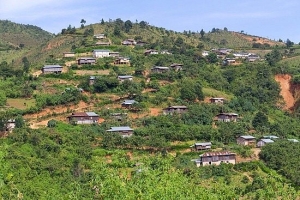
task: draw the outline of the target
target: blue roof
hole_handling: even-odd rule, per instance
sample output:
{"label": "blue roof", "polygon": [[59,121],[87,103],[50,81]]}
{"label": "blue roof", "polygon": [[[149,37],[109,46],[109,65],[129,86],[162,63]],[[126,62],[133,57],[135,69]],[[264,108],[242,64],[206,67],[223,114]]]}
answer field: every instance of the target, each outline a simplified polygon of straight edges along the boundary
{"label": "blue roof", "polygon": [[97,49],[93,50],[93,52],[110,52],[110,50],[102,49]]}
{"label": "blue roof", "polygon": [[137,101],[133,100],[125,100],[121,103],[123,104],[132,105],[130,104],[139,103]]}
{"label": "blue roof", "polygon": [[98,117],[99,115],[94,112],[86,112],[87,115],[91,117]]}
{"label": "blue roof", "polygon": [[123,126],[119,127],[110,127],[112,128],[106,131],[111,132],[126,131],[133,131],[133,129],[128,126]]}
{"label": "blue roof", "polygon": [[263,141],[265,143],[273,143],[274,141],[270,139],[261,139],[261,141]]}
{"label": "blue roof", "polygon": [[44,65],[43,69],[56,68],[64,68],[62,66],[58,65]]}

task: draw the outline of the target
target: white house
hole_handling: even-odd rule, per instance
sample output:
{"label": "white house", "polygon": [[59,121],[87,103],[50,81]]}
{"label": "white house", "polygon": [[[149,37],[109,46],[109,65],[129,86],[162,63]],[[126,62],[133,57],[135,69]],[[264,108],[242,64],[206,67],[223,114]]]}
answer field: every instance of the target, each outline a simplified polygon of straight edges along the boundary
{"label": "white house", "polygon": [[110,57],[110,50],[100,49],[95,49],[97,50],[93,50],[93,57],[97,58]]}

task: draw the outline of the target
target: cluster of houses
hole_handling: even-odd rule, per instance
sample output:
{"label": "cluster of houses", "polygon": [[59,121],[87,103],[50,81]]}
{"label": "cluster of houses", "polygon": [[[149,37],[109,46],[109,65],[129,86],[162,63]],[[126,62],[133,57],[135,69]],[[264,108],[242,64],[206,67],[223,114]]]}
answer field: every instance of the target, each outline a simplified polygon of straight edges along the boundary
{"label": "cluster of houses", "polygon": [[[221,48],[217,49],[213,49],[210,51],[204,51],[202,52],[202,56],[205,57],[209,55],[209,53],[213,52],[217,54],[218,57],[223,59],[222,64],[225,65],[231,65],[237,63],[237,59],[238,60],[244,59],[250,62],[252,62],[260,60],[260,56],[253,53],[245,52],[233,52],[233,49]],[[233,55],[230,57],[228,57],[229,54]]]}
{"label": "cluster of houses", "polygon": [[[218,151],[216,152],[207,152],[203,154],[200,155],[198,159],[194,159],[191,161],[194,161],[197,167],[209,165],[219,165],[222,163],[228,163],[235,164],[236,162],[236,154],[229,151]],[[279,139],[279,137],[273,135],[265,136],[264,136],[257,141],[255,137],[251,135],[241,135],[243,136],[239,136],[236,140],[237,144],[245,146],[257,147],[260,148]],[[213,147],[211,142],[197,142],[190,146],[192,151],[196,151],[209,150]],[[295,142],[299,142],[298,140],[294,139],[288,139],[288,141]]]}
{"label": "cluster of houses", "polygon": [[147,49],[149,50],[145,50],[144,53],[145,56],[151,55],[164,54],[170,55],[173,53],[171,53],[167,50],[163,50],[159,52],[158,50],[152,49]]}

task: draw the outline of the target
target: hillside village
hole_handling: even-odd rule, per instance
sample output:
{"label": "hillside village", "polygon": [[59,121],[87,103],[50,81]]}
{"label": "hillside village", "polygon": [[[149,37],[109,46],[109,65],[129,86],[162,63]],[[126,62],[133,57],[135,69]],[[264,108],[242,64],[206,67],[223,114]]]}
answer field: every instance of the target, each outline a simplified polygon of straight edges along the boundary
{"label": "hillside village", "polygon": [[[81,180],[91,195],[100,199],[99,184],[104,178],[90,180],[88,176],[95,177],[99,170],[106,170],[122,184],[131,184],[137,174],[153,170],[153,177],[156,173],[178,170],[177,178],[189,182],[191,189],[196,182],[191,181],[194,177],[207,175],[209,179],[208,191],[212,194],[213,178],[229,192],[231,185],[219,177],[239,180],[242,184],[240,191],[231,194],[230,198],[241,196],[252,200],[256,194],[255,189],[266,190],[268,181],[275,183],[277,179],[282,179],[283,186],[273,186],[285,191],[292,191],[299,186],[298,173],[292,170],[294,161],[286,161],[294,155],[281,155],[275,150],[290,152],[286,148],[299,148],[299,80],[298,45],[294,44],[290,46],[282,42],[222,29],[214,29],[208,32],[199,32],[185,31],[181,33],[152,26],[144,21],[134,23],[117,19],[112,21],[82,26],[76,30],[70,26],[57,35],[45,36],[45,44],[39,46],[21,41],[23,45],[2,45],[6,52],[0,55],[1,96],[1,129],[3,144],[14,145],[18,151],[6,147],[12,155],[0,157],[15,162],[21,157],[24,163],[29,162],[30,170],[38,172],[37,162],[43,163],[46,157],[52,165],[48,164],[41,166],[52,178],[62,176],[69,180]],[[281,167],[287,165],[286,170],[277,174],[270,152],[278,157]],[[7,44],[11,42],[0,35],[0,44]],[[258,187],[254,183],[260,179],[267,184]],[[12,174],[21,169],[21,165],[16,164]],[[295,190],[291,197],[296,197],[300,193]],[[9,173],[10,166],[6,166],[4,173]],[[93,182],[93,187],[87,185],[87,180]],[[15,177],[4,180],[10,183]],[[112,184],[110,179],[104,183]],[[285,196],[276,192],[276,196]],[[40,195],[32,194],[35,198]]]}

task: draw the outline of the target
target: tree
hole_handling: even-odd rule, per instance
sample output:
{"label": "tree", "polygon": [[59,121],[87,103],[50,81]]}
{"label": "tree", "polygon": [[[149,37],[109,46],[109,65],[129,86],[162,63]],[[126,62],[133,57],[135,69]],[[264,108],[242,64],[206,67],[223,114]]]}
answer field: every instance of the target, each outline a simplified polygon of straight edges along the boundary
{"label": "tree", "polygon": [[86,22],[84,19],[81,19],[80,24],[81,22],[81,28],[84,28],[84,26]]}
{"label": "tree", "polygon": [[293,46],[294,44],[295,43],[291,41],[288,39],[287,38],[286,43],[287,48],[289,48]]}
{"label": "tree", "polygon": [[203,29],[202,28],[200,32],[201,38],[203,38],[205,33]]}
{"label": "tree", "polygon": [[2,106],[6,105],[7,99],[5,94],[2,90],[0,93],[0,106]]}
{"label": "tree", "polygon": [[127,32],[128,33],[132,27],[132,22],[130,20],[126,20],[128,21],[125,21],[125,32]]}
{"label": "tree", "polygon": [[103,24],[105,23],[103,17],[101,20],[101,25],[105,25]]}
{"label": "tree", "polygon": [[30,64],[27,58],[28,57],[24,57],[22,58],[23,66],[23,71],[24,73],[28,73],[29,71]]}
{"label": "tree", "polygon": [[25,126],[24,118],[20,115],[18,115],[15,119],[15,127],[17,128],[21,128]]}
{"label": "tree", "polygon": [[116,36],[120,36],[121,35],[121,31],[119,27],[117,26],[115,26],[114,29],[113,34]]}
{"label": "tree", "polygon": [[252,121],[252,124],[255,129],[263,127],[269,127],[268,117],[262,112],[260,110],[259,113],[258,111]]}
{"label": "tree", "polygon": [[217,63],[218,62],[218,58],[216,53],[210,52],[206,57],[209,63]]}
{"label": "tree", "polygon": [[48,121],[47,126],[47,127],[52,128],[56,127],[57,121],[53,119],[52,119]]}
{"label": "tree", "polygon": [[142,20],[139,24],[142,29],[143,27],[143,29],[147,27],[147,22],[143,21]]}
{"label": "tree", "polygon": [[265,57],[266,60],[270,66],[276,66],[274,65],[282,59],[282,55],[279,51],[278,49],[273,49],[270,53],[266,54]]}

